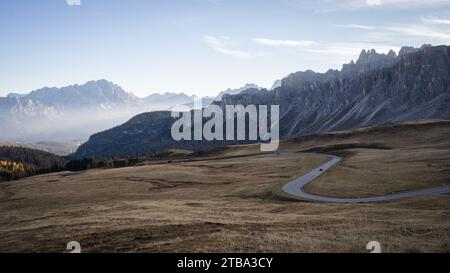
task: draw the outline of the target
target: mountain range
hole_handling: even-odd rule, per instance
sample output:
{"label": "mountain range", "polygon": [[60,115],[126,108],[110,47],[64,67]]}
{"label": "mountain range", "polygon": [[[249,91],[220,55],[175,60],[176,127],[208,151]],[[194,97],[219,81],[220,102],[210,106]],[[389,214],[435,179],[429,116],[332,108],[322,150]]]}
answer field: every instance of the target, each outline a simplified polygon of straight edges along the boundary
{"label": "mountain range", "polygon": [[[41,145],[42,141],[49,143],[59,142],[64,143],[69,143],[76,139],[86,139],[92,134],[121,124],[138,114],[145,112],[167,110],[176,105],[184,105],[191,106],[195,97],[180,93],[153,94],[141,99],[132,93],[124,90],[118,85],[106,80],[89,81],[82,85],[73,85],[61,88],[47,87],[33,91],[27,94],[10,93],[5,97],[0,97],[0,110],[3,115],[3,120],[0,126],[0,143],[14,143],[19,146],[21,142],[27,147],[32,146],[47,147]],[[249,85],[239,89],[221,92],[217,97],[205,97],[204,102],[207,106],[215,100],[219,100],[225,94],[236,94],[256,85]]]}
{"label": "mountain range", "polygon": [[[273,90],[247,89],[239,94],[224,94],[220,101],[214,103],[224,107],[228,105],[280,105],[280,137],[285,138],[340,130],[344,130],[380,124],[421,119],[450,119],[450,47],[425,45],[420,48],[403,47],[398,54],[392,50],[387,54],[379,54],[374,50],[362,51],[357,61],[343,65],[342,70],[330,70],[325,73],[317,73],[310,70],[291,74],[276,84]],[[189,142],[176,142],[171,139],[170,128],[174,121],[169,112],[151,112],[138,115],[122,125],[94,135],[76,151],[73,157],[121,157],[152,154],[173,148],[191,149],[195,151],[224,145],[230,143],[201,141]]]}

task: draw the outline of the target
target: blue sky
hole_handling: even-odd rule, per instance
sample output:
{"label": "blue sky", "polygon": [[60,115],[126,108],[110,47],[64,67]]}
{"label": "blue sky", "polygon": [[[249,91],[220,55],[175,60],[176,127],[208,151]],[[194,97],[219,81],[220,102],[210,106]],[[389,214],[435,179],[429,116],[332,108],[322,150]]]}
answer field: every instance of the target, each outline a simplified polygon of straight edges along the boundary
{"label": "blue sky", "polygon": [[325,72],[328,68],[340,68],[342,64],[357,58],[362,49],[374,48],[385,53],[391,48],[398,50],[401,45],[450,44],[450,0],[324,0],[320,1],[296,0],[96,0],[0,0],[0,96],[12,92],[22,93],[46,86],[62,86],[97,79],[107,79],[140,96],[156,92],[183,92],[200,95],[214,95],[223,90],[242,86],[246,83],[255,83],[264,87],[270,87],[274,81],[296,71],[308,69]]}

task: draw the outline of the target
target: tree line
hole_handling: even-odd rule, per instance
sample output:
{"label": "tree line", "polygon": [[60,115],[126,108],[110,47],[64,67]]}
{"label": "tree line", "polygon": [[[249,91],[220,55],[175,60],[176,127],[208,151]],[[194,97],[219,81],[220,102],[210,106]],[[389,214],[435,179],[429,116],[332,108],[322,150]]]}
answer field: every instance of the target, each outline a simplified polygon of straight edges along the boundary
{"label": "tree line", "polygon": [[98,160],[90,158],[86,158],[82,159],[75,159],[68,161],[65,167],[65,170],[72,171],[82,171],[90,169],[101,168],[121,168],[135,165],[142,161],[142,160],[138,158],[120,159],[106,159]]}
{"label": "tree line", "polygon": [[34,173],[34,169],[25,165],[21,163],[8,161],[0,160],[0,182],[3,181],[8,181],[17,179],[28,176]]}
{"label": "tree line", "polygon": [[75,159],[69,160],[62,157],[58,156],[42,151],[26,148],[11,146],[0,146],[0,182],[6,181],[10,181],[32,176],[47,173],[65,171],[82,171],[97,168],[121,168],[136,165],[143,160],[139,158],[117,159],[91,159],[93,158]]}

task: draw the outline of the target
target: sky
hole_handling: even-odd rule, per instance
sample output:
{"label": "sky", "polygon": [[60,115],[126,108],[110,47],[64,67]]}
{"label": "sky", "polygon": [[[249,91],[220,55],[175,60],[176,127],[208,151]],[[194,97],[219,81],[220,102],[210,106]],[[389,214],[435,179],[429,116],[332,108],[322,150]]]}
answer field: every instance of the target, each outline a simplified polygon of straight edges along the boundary
{"label": "sky", "polygon": [[297,71],[310,69],[320,72],[341,68],[343,64],[357,59],[362,49],[373,49],[386,53],[391,49],[398,51],[401,46],[419,46],[426,43],[435,45],[450,44],[450,0],[205,0],[0,0],[0,97],[12,92],[25,93],[47,86],[58,87],[100,79],[106,79],[117,83],[127,91],[142,97],[152,93],[181,92],[203,96],[211,96],[229,88],[238,88],[248,83],[254,83],[269,89],[275,81]]}

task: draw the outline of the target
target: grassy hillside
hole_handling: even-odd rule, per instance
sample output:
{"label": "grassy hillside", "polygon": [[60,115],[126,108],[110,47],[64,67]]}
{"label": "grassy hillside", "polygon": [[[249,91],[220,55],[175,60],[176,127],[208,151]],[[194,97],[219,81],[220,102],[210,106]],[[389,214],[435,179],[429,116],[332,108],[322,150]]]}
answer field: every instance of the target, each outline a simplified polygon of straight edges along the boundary
{"label": "grassy hillside", "polygon": [[[449,252],[450,246],[450,195],[426,196],[374,204],[338,204],[303,202],[282,195],[280,190],[282,185],[320,165],[327,159],[319,155],[304,153],[301,157],[283,156],[270,158],[259,155],[259,145],[243,145],[196,156],[164,155],[140,166],[118,169],[98,169],[81,172],[64,172],[28,178],[20,181],[0,184],[0,252],[27,251],[64,252],[67,242],[75,240],[80,242],[84,252],[348,252],[365,252],[367,242],[375,240],[380,242],[384,252]],[[343,163],[325,174],[322,178],[310,184],[309,191],[341,196],[370,195],[396,190],[407,190],[441,183],[449,180],[450,149],[450,121],[438,121],[377,127],[313,136],[286,141],[281,144],[281,151],[302,152],[314,150],[340,154],[345,157]]]}
{"label": "grassy hillside", "polygon": [[316,194],[337,197],[363,197],[381,195],[444,185],[450,183],[450,125],[450,121],[431,121],[408,122],[383,126],[376,126],[350,131],[337,132],[315,136],[301,138],[290,141],[303,151],[337,154],[344,157],[343,162],[328,172],[313,183],[306,185],[305,191]]}

